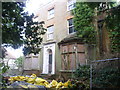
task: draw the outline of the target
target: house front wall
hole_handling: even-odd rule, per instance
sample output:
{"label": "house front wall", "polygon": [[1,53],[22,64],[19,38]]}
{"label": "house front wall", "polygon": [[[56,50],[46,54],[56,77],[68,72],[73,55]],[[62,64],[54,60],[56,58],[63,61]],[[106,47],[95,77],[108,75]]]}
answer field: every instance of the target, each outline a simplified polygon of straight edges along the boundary
{"label": "house front wall", "polygon": [[[58,41],[59,42],[68,35],[69,35],[68,33],[68,29],[67,25],[68,27],[67,19],[71,18],[72,16],[70,11],[67,11],[67,0],[66,0],[59,2],[58,0],[54,0],[54,1],[45,5],[40,8],[37,14],[38,16],[38,21],[43,21],[45,22],[44,27],[47,28],[49,26],[53,25],[54,27],[53,35],[53,39],[49,40],[47,38],[47,31],[46,33],[43,37],[43,41],[41,45],[41,50],[39,58],[40,62],[39,65],[40,63],[40,72],[44,74],[48,74],[49,72],[49,67],[48,69],[49,65],[48,60],[49,56],[47,50],[50,49],[51,49],[53,54],[51,55],[53,55],[52,60],[53,58],[52,67],[52,73],[50,74],[55,74],[61,70],[61,56],[60,49],[58,45]],[[54,17],[50,19],[48,19],[48,10],[52,9],[53,7],[54,9]],[[54,42],[55,42],[53,46],[53,44],[48,44],[50,43]]]}
{"label": "house front wall", "polygon": [[[47,37],[48,32],[43,36],[43,40],[41,46],[41,50],[39,58],[40,62],[39,65],[40,63],[40,70],[42,74],[58,74],[59,71],[63,69],[62,66],[63,65],[62,60],[63,56],[61,54],[62,52],[59,45],[58,44],[58,43],[69,35],[70,35],[68,29],[69,29],[68,24],[68,20],[72,18],[73,18],[73,16],[70,11],[67,10],[67,4],[68,0],[58,1],[60,0],[55,0],[45,5],[41,6],[41,7],[38,12],[37,14],[38,16],[38,21],[43,21],[45,22],[44,27],[47,28],[51,26],[54,26],[53,31],[53,39],[50,39],[50,41]],[[81,53],[79,56],[79,53],[77,54],[78,56],[76,56],[75,51],[73,55],[73,53],[70,53],[69,57],[68,57],[72,67],[68,66],[70,70],[71,69],[75,69],[76,67],[76,66],[75,60],[76,60],[79,59],[78,61],[81,60],[81,64],[85,64],[84,59],[85,59],[85,55]],[[52,9],[54,9],[54,17],[50,18],[48,18],[48,11]],[[49,50],[51,50],[52,54],[52,56],[49,55]],[[49,63],[49,60],[52,60],[52,63]],[[76,59],[73,61],[73,58],[76,58]],[[68,47],[72,47],[74,46],[70,46]],[[50,64],[52,65],[50,68]],[[74,48],[70,49],[73,50],[73,49]],[[72,52],[73,52],[73,51],[69,51]],[[75,57],[79,57],[77,58]],[[81,58],[82,56],[82,60]]]}

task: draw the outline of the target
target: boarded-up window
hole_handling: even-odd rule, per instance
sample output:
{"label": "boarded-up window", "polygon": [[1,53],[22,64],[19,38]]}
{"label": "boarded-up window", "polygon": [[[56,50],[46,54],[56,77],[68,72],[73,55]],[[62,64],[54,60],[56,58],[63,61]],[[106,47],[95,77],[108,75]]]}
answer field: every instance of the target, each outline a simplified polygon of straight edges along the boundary
{"label": "boarded-up window", "polygon": [[77,65],[82,65],[86,63],[85,60],[86,62],[85,57],[85,49],[83,44],[74,43],[72,44],[65,44],[60,46],[61,53],[62,59],[62,69],[65,70],[75,70],[77,67]]}

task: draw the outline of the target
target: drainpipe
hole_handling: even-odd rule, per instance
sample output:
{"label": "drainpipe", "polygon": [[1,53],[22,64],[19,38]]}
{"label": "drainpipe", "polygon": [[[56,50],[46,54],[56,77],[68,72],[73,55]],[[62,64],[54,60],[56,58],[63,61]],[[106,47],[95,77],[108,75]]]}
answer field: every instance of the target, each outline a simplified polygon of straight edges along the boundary
{"label": "drainpipe", "polygon": [[78,56],[77,53],[77,48],[75,43],[74,47],[75,55],[76,66],[76,70],[78,68],[78,64],[77,57]]}

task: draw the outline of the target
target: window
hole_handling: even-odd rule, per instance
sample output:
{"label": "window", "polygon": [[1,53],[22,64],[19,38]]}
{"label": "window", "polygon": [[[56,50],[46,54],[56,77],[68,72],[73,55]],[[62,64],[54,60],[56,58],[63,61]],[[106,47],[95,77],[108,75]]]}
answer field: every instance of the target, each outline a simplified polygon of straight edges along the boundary
{"label": "window", "polygon": [[68,12],[69,11],[75,8],[75,6],[76,0],[68,0],[67,7]]}
{"label": "window", "polygon": [[68,22],[69,34],[76,32],[74,29],[73,21],[72,17],[71,19],[68,19]]}
{"label": "window", "polygon": [[52,25],[48,27],[47,28],[47,39],[49,40],[53,39],[54,26]]}
{"label": "window", "polygon": [[54,16],[54,8],[53,8],[49,10],[48,11],[48,19],[55,17]]}

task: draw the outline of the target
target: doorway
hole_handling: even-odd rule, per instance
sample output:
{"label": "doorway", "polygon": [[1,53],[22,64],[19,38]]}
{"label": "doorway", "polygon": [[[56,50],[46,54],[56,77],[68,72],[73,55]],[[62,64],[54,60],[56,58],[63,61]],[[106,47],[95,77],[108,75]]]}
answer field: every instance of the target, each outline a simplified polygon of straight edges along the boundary
{"label": "doorway", "polygon": [[52,70],[52,50],[50,49],[48,49],[48,58],[49,64],[48,69],[48,73],[51,74]]}

